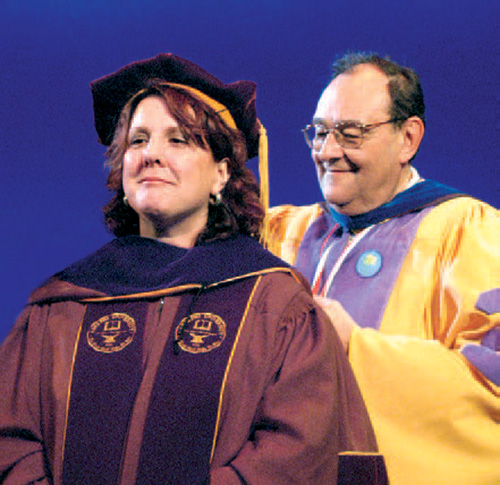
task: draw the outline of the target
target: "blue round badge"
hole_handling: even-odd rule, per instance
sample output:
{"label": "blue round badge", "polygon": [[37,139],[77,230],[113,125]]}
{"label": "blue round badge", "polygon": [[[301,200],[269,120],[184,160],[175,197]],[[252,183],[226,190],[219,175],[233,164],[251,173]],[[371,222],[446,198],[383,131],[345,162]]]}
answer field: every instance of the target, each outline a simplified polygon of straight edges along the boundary
{"label": "blue round badge", "polygon": [[356,266],[356,270],[359,276],[366,278],[372,277],[378,273],[382,266],[382,256],[379,251],[374,250],[370,250],[361,254],[357,261]]}

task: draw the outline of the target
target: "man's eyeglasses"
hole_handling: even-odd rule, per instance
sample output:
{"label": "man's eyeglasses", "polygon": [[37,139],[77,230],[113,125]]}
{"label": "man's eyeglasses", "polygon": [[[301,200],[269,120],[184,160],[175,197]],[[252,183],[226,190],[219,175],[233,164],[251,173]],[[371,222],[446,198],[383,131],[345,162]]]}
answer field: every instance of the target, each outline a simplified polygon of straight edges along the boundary
{"label": "man's eyeglasses", "polygon": [[359,148],[362,144],[365,133],[376,127],[387,124],[405,120],[407,118],[392,118],[392,119],[376,123],[366,124],[356,121],[341,121],[334,124],[330,129],[320,124],[311,124],[302,129],[307,145],[315,151],[321,151],[328,136],[332,132],[338,144],[344,148]]}

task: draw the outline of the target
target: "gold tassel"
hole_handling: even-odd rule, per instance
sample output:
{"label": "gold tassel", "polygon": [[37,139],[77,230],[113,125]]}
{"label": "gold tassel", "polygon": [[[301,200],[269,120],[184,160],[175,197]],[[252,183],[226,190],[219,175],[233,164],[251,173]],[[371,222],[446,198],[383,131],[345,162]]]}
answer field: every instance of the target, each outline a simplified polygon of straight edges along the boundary
{"label": "gold tassel", "polygon": [[266,213],[267,213],[269,206],[269,184],[268,161],[268,139],[266,130],[259,120],[259,167],[260,189],[260,199]]}
{"label": "gold tassel", "polygon": [[265,217],[264,219],[260,237],[260,241],[265,247],[268,241],[269,231],[269,226],[267,218],[267,215],[269,207],[269,181],[268,158],[268,141],[266,129],[259,120],[259,168],[260,190],[260,199],[265,212]]}

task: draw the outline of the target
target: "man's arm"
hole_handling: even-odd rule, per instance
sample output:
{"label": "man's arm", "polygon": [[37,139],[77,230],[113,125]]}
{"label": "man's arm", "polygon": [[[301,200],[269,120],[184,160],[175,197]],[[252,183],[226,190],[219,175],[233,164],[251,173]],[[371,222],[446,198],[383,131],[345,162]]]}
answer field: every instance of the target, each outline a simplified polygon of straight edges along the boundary
{"label": "man's arm", "polygon": [[336,330],[345,351],[348,352],[350,338],[352,333],[355,328],[359,328],[357,324],[339,302],[325,297],[315,296],[314,298],[315,302],[319,305],[328,316],[332,324]]}
{"label": "man's arm", "polygon": [[302,206],[283,205],[270,208],[266,216],[265,223],[267,227],[267,239],[263,242],[267,248],[276,255],[293,266],[302,239],[309,225],[321,214],[323,210],[319,204],[312,204],[314,205]]}
{"label": "man's arm", "polygon": [[[387,305],[379,331],[347,324],[350,318],[342,319],[337,308],[328,302],[326,308],[335,322],[343,322],[349,336],[349,358],[372,418],[380,448],[386,457],[393,481],[410,484],[422,482],[422,477],[432,476],[435,482],[463,484],[490,483],[500,480],[500,473],[495,465],[500,455],[500,356],[498,352],[500,341],[500,257],[498,241],[500,237],[500,221],[497,210],[481,203],[461,198],[446,203],[431,211],[421,226]],[[409,469],[421,472],[415,476],[407,474]]]}

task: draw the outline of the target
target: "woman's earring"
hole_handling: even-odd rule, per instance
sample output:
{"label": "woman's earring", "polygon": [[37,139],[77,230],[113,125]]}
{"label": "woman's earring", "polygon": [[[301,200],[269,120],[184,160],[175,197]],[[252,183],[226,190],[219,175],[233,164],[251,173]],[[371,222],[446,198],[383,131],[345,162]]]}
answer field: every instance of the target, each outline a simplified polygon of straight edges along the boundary
{"label": "woman's earring", "polygon": [[126,195],[124,195],[122,200],[123,200],[124,205],[128,207],[129,207],[129,204],[128,199]]}
{"label": "woman's earring", "polygon": [[209,203],[215,206],[217,206],[221,204],[222,202],[222,197],[220,192],[219,192],[215,194],[210,194]]}

